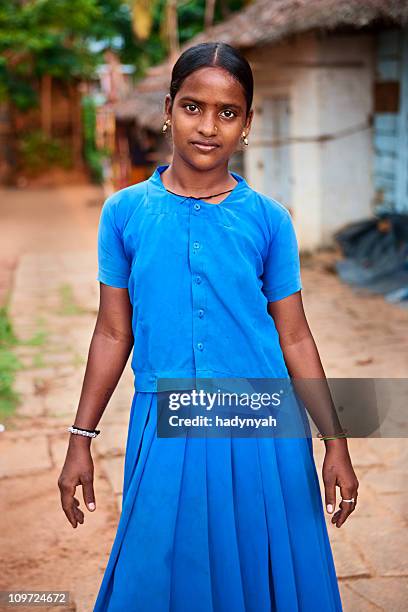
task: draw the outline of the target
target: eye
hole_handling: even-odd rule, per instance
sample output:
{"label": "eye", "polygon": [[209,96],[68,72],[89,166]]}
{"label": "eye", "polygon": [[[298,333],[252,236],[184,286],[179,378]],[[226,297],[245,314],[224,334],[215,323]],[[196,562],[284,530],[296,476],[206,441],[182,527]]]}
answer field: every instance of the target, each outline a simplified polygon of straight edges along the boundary
{"label": "eye", "polygon": [[230,109],[226,109],[226,110],[222,112],[232,113],[232,116],[226,117],[229,119],[236,116],[236,113]]}
{"label": "eye", "polygon": [[184,103],[183,108],[191,107],[193,107],[197,108],[197,106],[196,105],[192,103],[187,103],[189,104],[185,104]]}
{"label": "eye", "polygon": [[[233,111],[230,109],[226,109],[222,112],[225,113],[230,113],[232,114],[226,117],[228,119],[232,119],[232,118],[237,116],[237,114]],[[188,104],[183,104],[183,108],[190,108],[192,107],[196,109],[198,108],[197,105],[196,105],[192,103],[186,103]],[[189,110],[189,112],[193,113],[193,111]]]}

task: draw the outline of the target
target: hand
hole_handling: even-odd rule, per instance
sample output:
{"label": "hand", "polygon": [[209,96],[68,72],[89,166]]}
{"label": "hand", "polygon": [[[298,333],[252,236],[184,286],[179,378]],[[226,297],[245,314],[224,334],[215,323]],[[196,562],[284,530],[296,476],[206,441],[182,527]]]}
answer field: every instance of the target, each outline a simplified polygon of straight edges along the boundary
{"label": "hand", "polygon": [[94,511],[96,507],[93,485],[93,479],[94,471],[93,462],[90,450],[90,438],[85,438],[77,434],[71,434],[71,437],[64,465],[58,480],[58,486],[60,490],[62,507],[67,517],[73,528],[76,528],[78,523],[83,524],[84,520],[84,514],[79,507],[80,502],[75,496],[76,486],[82,485],[83,498],[86,505],[90,511]]}
{"label": "hand", "polygon": [[325,499],[327,511],[330,513],[334,510],[336,503],[336,485],[340,487],[341,498],[346,499],[354,498],[355,502],[350,502],[340,501],[340,508],[332,517],[331,522],[339,528],[346,520],[351,513],[355,510],[357,501],[359,483],[352,466],[345,439],[327,441],[325,458],[323,464],[322,473],[325,489]]}

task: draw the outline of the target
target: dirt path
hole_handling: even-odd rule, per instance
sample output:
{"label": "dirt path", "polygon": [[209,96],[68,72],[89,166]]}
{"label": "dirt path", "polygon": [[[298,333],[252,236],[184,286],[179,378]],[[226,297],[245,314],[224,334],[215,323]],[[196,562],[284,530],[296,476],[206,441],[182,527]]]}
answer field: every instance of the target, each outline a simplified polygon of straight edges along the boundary
{"label": "dirt path", "polygon": [[[19,346],[16,351],[26,368],[18,373],[16,387],[23,399],[15,417],[6,421],[6,432],[0,435],[2,462],[0,468],[0,512],[2,517],[3,535],[1,548],[2,570],[0,578],[1,589],[69,590],[74,601],[68,610],[91,610],[91,601],[101,577],[116,527],[119,501],[112,493],[111,485],[101,469],[96,469],[96,492],[97,511],[92,514],[86,511],[85,524],[73,530],[61,509],[57,481],[64,460],[68,433],[64,427],[76,409],[84,367],[84,357],[93,327],[97,305],[97,284],[95,280],[95,253],[96,229],[102,195],[101,190],[91,187],[72,188],[54,190],[40,190],[27,193],[14,190],[2,194],[1,224],[3,237],[0,248],[1,269],[7,268],[0,280],[0,295],[3,300],[12,291],[11,307],[14,329],[21,340],[45,333],[45,341],[33,346]],[[83,507],[80,488],[77,494]]]}
{"label": "dirt path", "polygon": [[[0,434],[1,453],[4,460],[0,466],[0,509],[6,538],[2,537],[0,589],[68,590],[73,598],[71,610],[90,612],[108,557],[115,533],[121,504],[123,459],[132,386],[129,364],[101,422],[105,434],[93,442],[95,466],[96,513],[86,512],[85,524],[73,531],[60,507],[57,479],[65,457],[67,437],[66,427],[75,413],[98,302],[96,275],[96,231],[102,193],[91,187],[74,187],[62,189],[22,192],[15,190],[0,194],[5,205],[0,213],[5,238],[0,247],[0,262],[9,261],[9,272],[2,277],[4,297],[6,284],[12,280],[11,313],[16,332],[21,339],[37,338],[36,344],[15,350],[26,367],[18,373],[17,386],[23,400],[14,418],[6,421],[6,431]],[[339,530],[328,524],[345,610],[384,610],[403,611],[406,599],[406,568],[402,551],[406,549],[407,499],[404,484],[408,455],[405,440],[352,440],[349,445],[361,488],[359,511]],[[406,377],[408,373],[408,310],[387,304],[381,296],[357,295],[327,270],[334,258],[332,252],[302,261],[303,296],[307,316],[328,377]],[[315,455],[319,474],[324,448],[322,442],[314,441]]]}

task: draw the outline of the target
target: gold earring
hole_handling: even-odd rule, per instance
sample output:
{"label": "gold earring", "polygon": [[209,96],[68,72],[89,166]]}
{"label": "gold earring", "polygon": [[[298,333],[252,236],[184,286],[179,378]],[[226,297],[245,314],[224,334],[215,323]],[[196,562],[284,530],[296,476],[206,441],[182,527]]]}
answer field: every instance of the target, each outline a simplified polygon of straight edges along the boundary
{"label": "gold earring", "polygon": [[249,143],[247,137],[245,133],[243,133],[243,141],[245,145],[248,145]]}
{"label": "gold earring", "polygon": [[165,132],[168,128],[169,124],[170,126],[170,121],[168,118],[163,125],[162,128],[162,132]]}

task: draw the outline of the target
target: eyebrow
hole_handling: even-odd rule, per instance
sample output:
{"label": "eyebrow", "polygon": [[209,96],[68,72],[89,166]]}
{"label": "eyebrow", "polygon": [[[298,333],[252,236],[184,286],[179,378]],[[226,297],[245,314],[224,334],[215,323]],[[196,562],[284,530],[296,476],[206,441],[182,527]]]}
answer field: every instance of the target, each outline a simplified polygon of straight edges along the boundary
{"label": "eyebrow", "polygon": [[[241,106],[237,105],[233,103],[225,102],[221,102],[217,105],[220,107],[229,107],[234,108],[238,110],[241,110]],[[199,104],[205,104],[205,102],[188,96],[184,96],[180,98],[179,102],[186,101],[190,101],[195,102]]]}

